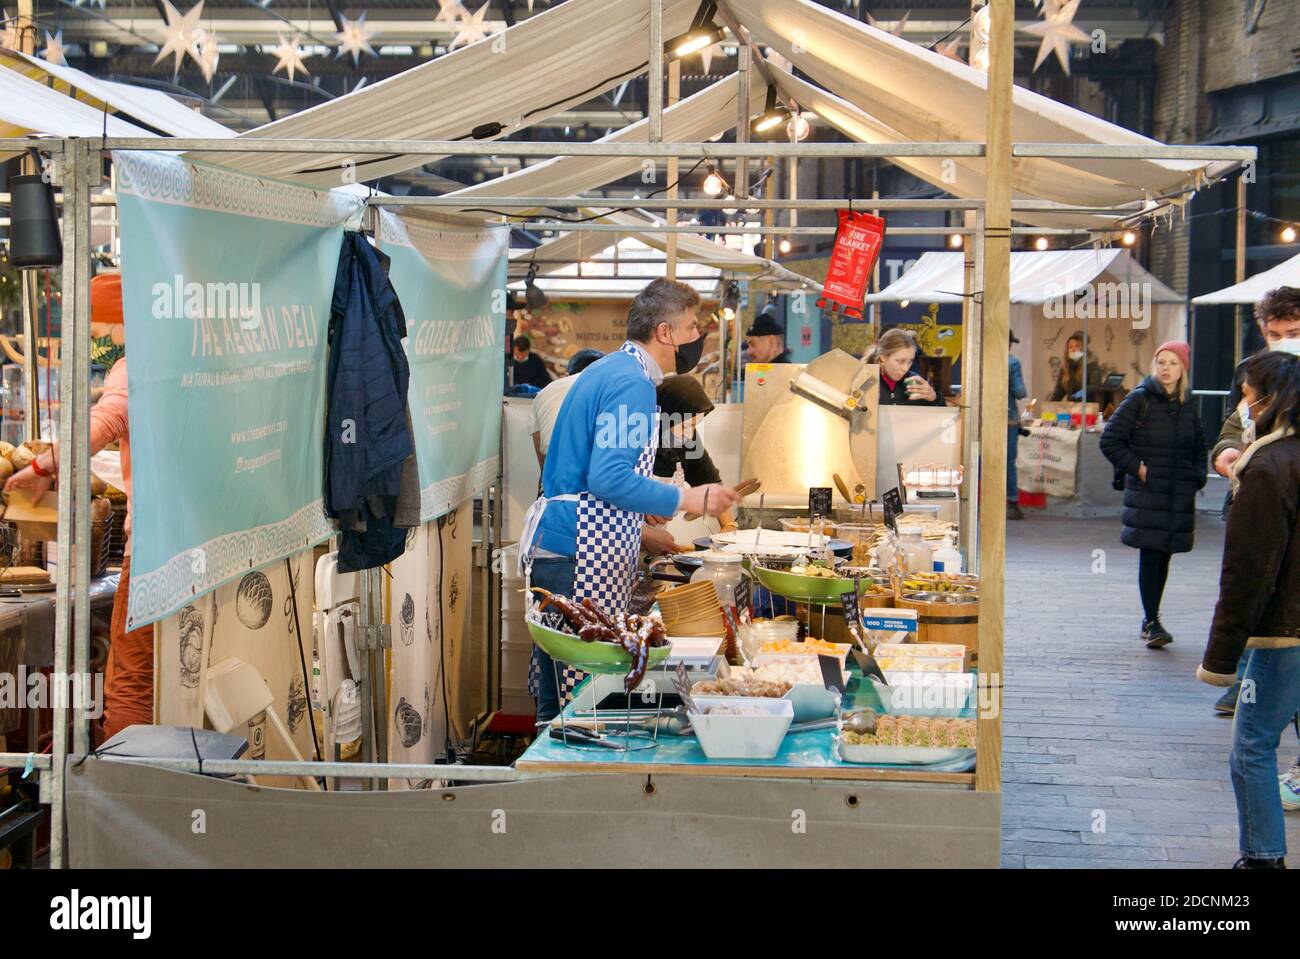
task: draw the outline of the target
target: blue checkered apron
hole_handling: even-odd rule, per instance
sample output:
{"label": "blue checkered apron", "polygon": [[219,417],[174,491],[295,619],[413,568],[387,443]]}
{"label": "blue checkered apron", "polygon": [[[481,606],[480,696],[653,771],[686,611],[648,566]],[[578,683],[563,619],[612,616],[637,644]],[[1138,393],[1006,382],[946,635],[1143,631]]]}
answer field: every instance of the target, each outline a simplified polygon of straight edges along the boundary
{"label": "blue checkered apron", "polygon": [[[631,597],[639,555],[643,514],[620,509],[584,491],[578,495],[577,508],[574,600],[590,598],[607,612],[625,611]],[[651,477],[659,438],[659,408],[656,407],[653,421],[645,426],[649,435],[649,443],[641,452],[634,470],[637,476]],[[562,708],[572,700],[573,692],[586,677],[586,673],[568,664],[559,663],[559,695]],[[620,349],[635,358],[647,380],[651,377],[640,351],[628,341]],[[535,655],[530,663],[529,690],[536,696],[538,663]],[[521,548],[521,554],[532,546],[531,542]]]}

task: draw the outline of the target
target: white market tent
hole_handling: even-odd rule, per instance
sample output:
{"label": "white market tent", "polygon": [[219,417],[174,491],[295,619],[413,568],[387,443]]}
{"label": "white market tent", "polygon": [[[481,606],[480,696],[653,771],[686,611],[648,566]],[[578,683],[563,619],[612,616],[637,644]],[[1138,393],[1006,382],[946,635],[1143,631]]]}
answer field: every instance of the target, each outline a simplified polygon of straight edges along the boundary
{"label": "white market tent", "polygon": [[[539,268],[537,284],[551,299],[560,301],[632,298],[652,280],[666,275],[666,253],[631,237],[627,237],[575,262],[549,268]],[[677,279],[691,286],[706,300],[718,297],[722,269],[700,262],[678,262]],[[535,251],[518,249],[511,254],[512,265],[527,263]],[[524,290],[523,281],[510,283],[511,290]],[[598,238],[587,235],[588,243],[594,247]]]}
{"label": "white market tent", "polygon": [[234,132],[217,122],[186,106],[164,92],[97,78],[75,68],[51,64],[39,58],[6,49],[0,49],[0,67],[20,74],[78,102],[86,104],[98,113],[106,109],[140,125],[144,125],[169,136],[233,138]]}
{"label": "white market tent", "polygon": [[[1187,314],[1184,298],[1150,274],[1124,249],[1012,251],[1010,267],[1010,328],[1021,341],[1012,351],[1021,361],[1029,396],[1045,399],[1053,388],[1056,366],[1063,355],[1067,338],[1078,329],[1086,331],[1089,348],[1106,369],[1126,373],[1125,385],[1131,388],[1147,374],[1155,346],[1170,339],[1186,340]],[[927,252],[894,283],[867,298],[867,302],[904,302],[924,308],[928,304],[962,302],[964,255],[960,252]],[[1092,296],[1091,300],[1076,295],[1081,291]]]}
{"label": "white market tent", "polygon": [[1300,253],[1278,265],[1248,278],[1241,282],[1213,292],[1194,297],[1191,302],[1195,305],[1244,304],[1253,304],[1259,301],[1266,292],[1283,286],[1300,287]]}
{"label": "white market tent", "polygon": [[[19,137],[40,134],[55,136],[97,136],[107,131],[109,136],[148,137],[153,135],[149,131],[114,116],[105,117],[101,110],[75,100],[15,71],[0,69],[0,137]],[[0,158],[14,156],[10,153],[0,154]]]}

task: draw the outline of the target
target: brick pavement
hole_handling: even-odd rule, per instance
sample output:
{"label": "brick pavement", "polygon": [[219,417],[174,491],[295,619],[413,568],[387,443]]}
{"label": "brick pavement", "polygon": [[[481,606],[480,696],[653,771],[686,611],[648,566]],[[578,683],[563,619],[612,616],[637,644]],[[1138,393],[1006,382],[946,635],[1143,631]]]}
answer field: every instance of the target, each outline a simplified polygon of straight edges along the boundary
{"label": "brick pavement", "polygon": [[[1118,519],[1074,520],[1036,516],[1008,525],[1007,578],[1006,686],[1003,734],[1003,865],[1007,867],[1224,867],[1236,860],[1236,813],[1227,767],[1231,721],[1212,712],[1220,692],[1195,679],[1216,597],[1224,524],[1215,516],[1199,515],[1195,550],[1174,558],[1161,619],[1177,640],[1163,650],[1150,651],[1137,639],[1142,614],[1137,592],[1137,552],[1120,544]],[[1286,815],[1293,859],[1300,858],[1300,812]],[[1296,736],[1290,732],[1283,735],[1280,769],[1296,758]],[[1105,550],[1105,573],[1093,573],[1094,549]],[[1105,832],[1092,831],[1095,809],[1105,814]]]}

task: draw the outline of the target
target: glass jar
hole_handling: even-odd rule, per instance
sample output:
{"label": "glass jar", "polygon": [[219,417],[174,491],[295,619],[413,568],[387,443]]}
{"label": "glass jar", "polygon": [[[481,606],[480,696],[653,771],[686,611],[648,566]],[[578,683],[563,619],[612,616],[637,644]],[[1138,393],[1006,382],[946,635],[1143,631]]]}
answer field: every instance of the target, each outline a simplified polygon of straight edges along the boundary
{"label": "glass jar", "polygon": [[735,662],[737,658],[735,643],[736,639],[732,626],[738,616],[738,597],[742,594],[745,576],[742,566],[743,556],[737,553],[728,553],[716,550],[708,550],[696,554],[702,559],[701,567],[691,576],[691,582],[712,582],[719,604],[723,609],[723,623],[725,635],[725,654],[729,662]]}
{"label": "glass jar", "polygon": [[907,571],[912,573],[933,571],[933,553],[929,545],[924,541],[921,527],[900,525],[898,529],[898,549],[903,553],[904,561]]}

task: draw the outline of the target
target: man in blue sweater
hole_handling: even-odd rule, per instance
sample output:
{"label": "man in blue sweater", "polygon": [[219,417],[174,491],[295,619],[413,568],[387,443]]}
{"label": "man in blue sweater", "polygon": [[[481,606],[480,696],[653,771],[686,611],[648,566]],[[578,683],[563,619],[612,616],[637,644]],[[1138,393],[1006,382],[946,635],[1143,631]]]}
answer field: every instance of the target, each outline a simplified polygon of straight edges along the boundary
{"label": "man in blue sweater", "polygon": [[[655,389],[667,371],[690,370],[698,363],[702,338],[696,314],[701,298],[687,284],[660,279],[652,282],[635,298],[628,316],[627,343],[588,367],[566,396],[551,436],[542,479],[543,495],[529,509],[519,547],[521,564],[531,564],[527,572],[531,585],[579,599],[590,598],[608,612],[624,611],[630,598],[638,558],[642,522],[661,523],[680,511],[716,516],[731,508],[738,498],[733,489],[717,484],[682,489],[651,476],[659,432]],[[539,720],[551,720],[561,709],[560,692],[551,658],[535,647],[533,663]]]}

